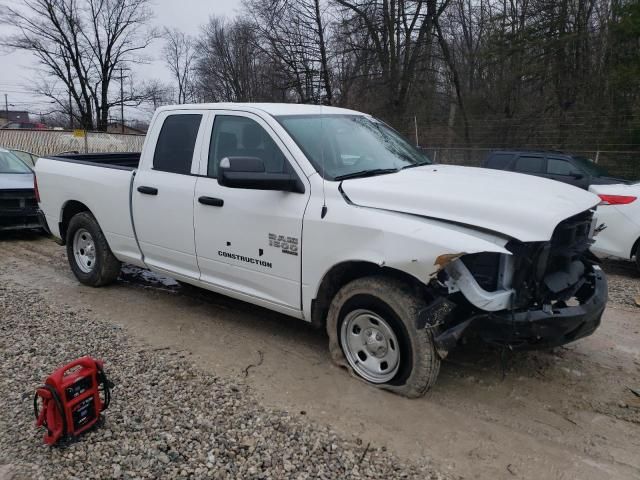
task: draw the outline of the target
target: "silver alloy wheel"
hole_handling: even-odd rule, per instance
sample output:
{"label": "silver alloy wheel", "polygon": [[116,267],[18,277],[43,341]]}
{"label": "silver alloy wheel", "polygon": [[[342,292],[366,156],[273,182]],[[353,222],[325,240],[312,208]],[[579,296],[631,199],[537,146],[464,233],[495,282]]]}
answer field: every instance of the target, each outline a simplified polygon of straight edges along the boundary
{"label": "silver alloy wheel", "polygon": [[363,309],[359,309],[351,312],[343,319],[341,330],[341,342],[345,357],[355,372],[371,383],[384,383],[390,381],[396,374],[400,365],[400,347],[396,336],[389,323],[377,314],[371,311]]}
{"label": "silver alloy wheel", "polygon": [[96,254],[95,243],[90,233],[85,229],[81,228],[75,232],[73,240],[73,249],[75,261],[82,272],[89,273],[93,270],[96,260]]}

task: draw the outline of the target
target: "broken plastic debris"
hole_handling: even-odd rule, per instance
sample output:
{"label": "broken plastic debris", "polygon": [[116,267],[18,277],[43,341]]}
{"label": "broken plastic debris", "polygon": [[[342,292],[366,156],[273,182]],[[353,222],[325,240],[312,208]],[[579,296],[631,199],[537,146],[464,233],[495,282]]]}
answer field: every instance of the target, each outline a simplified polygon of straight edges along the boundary
{"label": "broken plastic debris", "polygon": [[460,257],[467,254],[465,253],[467,252],[460,252],[462,253],[449,254],[445,254],[439,255],[436,259],[434,263],[434,265],[436,265],[441,269],[445,267],[448,264]]}

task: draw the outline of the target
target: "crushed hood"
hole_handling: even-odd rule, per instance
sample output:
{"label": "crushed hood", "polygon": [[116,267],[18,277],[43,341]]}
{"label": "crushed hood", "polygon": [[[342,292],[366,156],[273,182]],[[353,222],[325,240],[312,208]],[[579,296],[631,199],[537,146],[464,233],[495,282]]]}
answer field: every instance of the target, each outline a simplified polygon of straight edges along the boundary
{"label": "crushed hood", "polygon": [[556,226],[563,220],[596,206],[600,202],[598,197],[584,190],[555,181],[533,176],[489,169],[444,165],[431,165],[403,170],[397,173],[342,181],[342,189],[350,201],[359,206],[389,210],[459,223],[503,234],[524,242],[549,240]]}

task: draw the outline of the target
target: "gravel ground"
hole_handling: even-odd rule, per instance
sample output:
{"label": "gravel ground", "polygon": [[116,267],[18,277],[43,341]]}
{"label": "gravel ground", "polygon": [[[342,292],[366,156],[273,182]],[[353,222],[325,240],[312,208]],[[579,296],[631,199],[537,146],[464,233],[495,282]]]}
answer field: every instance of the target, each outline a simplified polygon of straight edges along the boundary
{"label": "gravel ground", "polygon": [[[200,478],[328,478],[407,478],[438,479],[447,478],[427,465],[409,465],[398,460],[382,447],[365,444],[358,439],[341,438],[331,430],[314,425],[304,417],[304,412],[289,413],[262,407],[242,379],[214,377],[203,373],[183,354],[150,348],[136,343],[120,328],[93,320],[90,311],[75,311],[66,306],[52,306],[46,303],[36,290],[28,290],[9,282],[0,286],[0,454],[0,479]],[[42,444],[43,431],[34,427],[32,396],[35,388],[56,368],[79,356],[89,353],[105,361],[107,373],[115,384],[112,403],[103,426],[62,447],[49,448]]]}
{"label": "gravel ground", "polygon": [[604,259],[602,266],[607,275],[609,291],[609,303],[627,307],[640,307],[640,274],[636,268],[635,262],[611,259]]}

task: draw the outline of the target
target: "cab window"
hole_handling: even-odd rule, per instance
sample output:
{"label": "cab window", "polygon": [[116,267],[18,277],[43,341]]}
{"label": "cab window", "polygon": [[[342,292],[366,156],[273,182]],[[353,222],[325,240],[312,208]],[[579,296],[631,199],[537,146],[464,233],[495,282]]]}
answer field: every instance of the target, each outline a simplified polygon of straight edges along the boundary
{"label": "cab window", "polygon": [[153,162],[153,169],[161,171],[182,174],[190,174],[193,155],[197,136],[202,116],[199,114],[176,114],[167,116],[164,122],[159,136],[156,145]]}
{"label": "cab window", "polygon": [[284,155],[265,129],[255,121],[246,117],[226,115],[216,115],[212,132],[209,150],[207,176],[216,178],[220,161],[226,157],[250,157],[259,158],[264,164],[267,173],[285,173],[290,172],[290,168]]}

